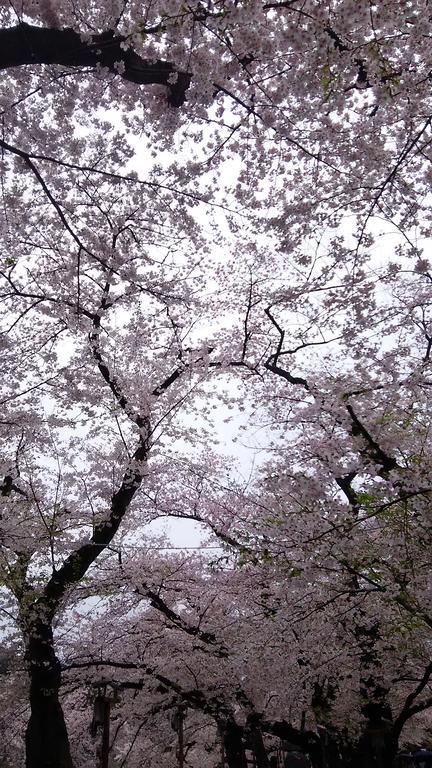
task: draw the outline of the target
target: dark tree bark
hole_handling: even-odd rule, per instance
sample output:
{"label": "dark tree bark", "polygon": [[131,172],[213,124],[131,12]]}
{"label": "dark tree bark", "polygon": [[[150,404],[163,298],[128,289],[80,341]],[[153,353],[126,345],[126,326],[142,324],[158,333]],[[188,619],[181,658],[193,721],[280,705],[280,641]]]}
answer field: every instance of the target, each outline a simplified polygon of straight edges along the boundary
{"label": "dark tree bark", "polygon": [[[104,67],[114,74],[139,85],[157,84],[166,86],[168,90],[168,102],[175,107],[179,107],[184,103],[191,78],[190,73],[179,71],[170,61],[151,61],[143,59],[132,50],[120,47],[127,42],[123,37],[117,36],[111,31],[91,37],[88,41],[83,41],[78,33],[69,28],[64,29],[36,27],[23,22],[15,26],[0,30],[0,69],[4,69],[26,65],[58,64],[69,67],[88,68]],[[169,82],[173,75],[177,76],[176,83]],[[121,61],[124,70],[119,72],[118,65]]]}
{"label": "dark tree bark", "polygon": [[243,728],[236,723],[233,719],[224,719],[224,722],[218,721],[218,728],[223,741],[224,751],[225,758],[228,768],[247,768],[247,763],[245,751],[245,747],[243,737]]}
{"label": "dark tree bark", "polygon": [[26,653],[30,683],[30,706],[31,712],[26,732],[26,768],[72,768],[69,743],[63,712],[59,699],[61,680],[60,664],[54,652],[53,635],[50,622],[37,617],[29,623]]}
{"label": "dark tree bark", "polygon": [[264,742],[260,723],[261,717],[256,713],[255,713],[247,718],[246,728],[247,746],[252,750],[255,760],[256,768],[270,768],[269,757],[268,757]]}
{"label": "dark tree bark", "polygon": [[391,726],[384,726],[375,728],[367,727],[363,733],[347,764],[347,768],[375,768],[391,768],[393,767],[398,748],[397,740],[394,739]]}
{"label": "dark tree bark", "polygon": [[263,721],[261,725],[262,730],[294,745],[298,748],[301,753],[308,756],[312,764],[313,768],[325,768],[322,744],[318,735],[311,731],[303,731],[296,728],[287,722],[283,721]]}
{"label": "dark tree bark", "polygon": [[354,750],[348,768],[362,768],[365,764],[373,768],[391,768],[398,749],[398,741],[393,728],[393,716],[388,697],[388,690],[383,683],[380,654],[377,649],[381,632],[380,624],[378,621],[371,625],[363,625],[360,621],[353,629],[360,652],[361,676],[360,693],[364,703],[362,713],[365,719],[365,725],[360,738]]}

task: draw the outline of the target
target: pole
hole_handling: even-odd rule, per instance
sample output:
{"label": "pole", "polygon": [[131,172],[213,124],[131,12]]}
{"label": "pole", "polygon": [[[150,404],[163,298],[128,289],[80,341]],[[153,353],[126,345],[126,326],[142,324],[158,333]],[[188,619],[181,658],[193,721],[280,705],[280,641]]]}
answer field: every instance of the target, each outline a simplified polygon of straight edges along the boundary
{"label": "pole", "polygon": [[178,764],[179,768],[184,768],[184,727],[183,729],[184,721],[184,713],[183,708],[180,704],[178,711]]}
{"label": "pole", "polygon": [[109,755],[110,743],[110,701],[106,697],[103,702],[103,727],[102,734],[101,757],[100,768],[108,768]]}

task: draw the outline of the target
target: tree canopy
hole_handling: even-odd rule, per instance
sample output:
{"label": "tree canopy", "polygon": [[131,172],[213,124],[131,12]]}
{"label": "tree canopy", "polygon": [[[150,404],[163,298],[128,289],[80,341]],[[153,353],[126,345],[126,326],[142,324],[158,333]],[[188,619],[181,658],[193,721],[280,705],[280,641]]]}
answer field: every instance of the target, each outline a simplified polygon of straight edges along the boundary
{"label": "tree canopy", "polygon": [[[1,220],[0,281],[1,321],[0,518],[2,755],[7,768],[81,768],[109,758],[118,766],[226,766],[234,768],[281,766],[289,750],[305,755],[313,768],[390,768],[400,745],[420,746],[430,740],[431,674],[431,497],[430,366],[432,352],[430,234],[432,24],[427,2],[204,0],[33,2],[0,2]],[[178,550],[149,524],[170,519],[199,526],[202,543]],[[235,468],[229,436],[216,443],[230,417],[239,425],[239,456],[255,454],[251,469]]]}

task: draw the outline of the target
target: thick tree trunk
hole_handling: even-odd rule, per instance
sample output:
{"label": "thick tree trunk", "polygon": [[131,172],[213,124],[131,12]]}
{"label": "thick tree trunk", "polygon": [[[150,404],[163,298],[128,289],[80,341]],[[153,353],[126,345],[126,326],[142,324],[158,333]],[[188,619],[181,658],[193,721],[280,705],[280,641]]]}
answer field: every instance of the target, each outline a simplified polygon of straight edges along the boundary
{"label": "thick tree trunk", "polygon": [[61,679],[60,664],[54,653],[52,626],[40,619],[31,623],[29,630],[26,655],[30,680],[30,704],[31,712],[26,732],[26,768],[73,768],[67,732],[63,713],[59,698]]}
{"label": "thick tree trunk", "polygon": [[348,764],[348,768],[362,768],[366,766],[373,768],[392,768],[398,747],[398,740],[394,730],[392,710],[388,698],[388,689],[383,679],[380,654],[378,649],[381,636],[381,627],[378,620],[373,625],[358,623],[354,628],[354,632],[360,652],[361,675],[360,694],[364,702],[361,710],[366,722],[362,733]]}
{"label": "thick tree trunk", "polygon": [[246,727],[247,737],[247,744],[249,748],[253,752],[256,768],[270,768],[269,758],[266,750],[260,725],[260,718],[256,715],[248,718]]}
{"label": "thick tree trunk", "polygon": [[392,729],[390,725],[385,724],[380,727],[370,727],[366,728],[355,748],[354,747],[346,768],[379,768],[391,768],[393,767],[398,748],[397,740],[395,740]]}
{"label": "thick tree trunk", "polygon": [[347,762],[345,753],[346,746],[343,734],[329,724],[318,726],[318,731],[322,752],[322,768],[346,768]]}
{"label": "thick tree trunk", "polygon": [[237,724],[234,720],[227,720],[222,723],[219,721],[218,726],[223,740],[224,752],[227,768],[247,768],[247,763],[243,738],[243,728]]}
{"label": "thick tree trunk", "polygon": [[300,752],[309,758],[313,768],[325,768],[323,750],[323,746],[319,736],[311,731],[303,731],[296,728],[286,721],[264,721],[261,725],[262,730],[294,745],[298,748]]}

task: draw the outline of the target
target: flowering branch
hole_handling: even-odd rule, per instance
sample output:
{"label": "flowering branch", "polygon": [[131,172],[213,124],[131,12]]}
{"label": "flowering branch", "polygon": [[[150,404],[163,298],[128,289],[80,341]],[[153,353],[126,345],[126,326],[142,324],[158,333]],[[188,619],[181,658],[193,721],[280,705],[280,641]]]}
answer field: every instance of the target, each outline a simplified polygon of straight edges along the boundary
{"label": "flowering branch", "polygon": [[155,84],[168,86],[168,102],[175,107],[179,107],[184,103],[191,78],[190,73],[178,71],[173,63],[168,61],[143,59],[128,47],[126,39],[121,36],[117,36],[111,31],[92,36],[89,40],[83,40],[79,33],[71,29],[42,28],[22,22],[15,26],[0,30],[0,69],[36,64],[56,64],[72,67],[102,67],[128,81],[143,85]]}

